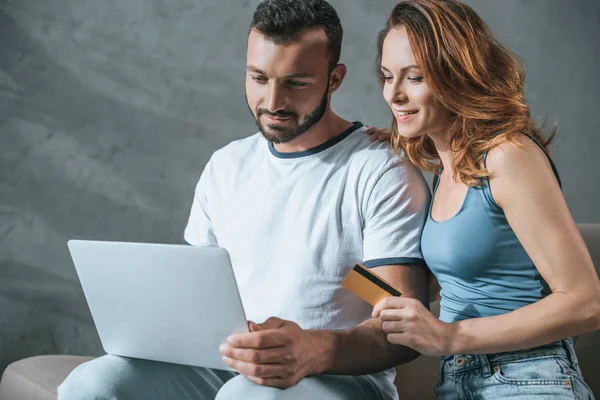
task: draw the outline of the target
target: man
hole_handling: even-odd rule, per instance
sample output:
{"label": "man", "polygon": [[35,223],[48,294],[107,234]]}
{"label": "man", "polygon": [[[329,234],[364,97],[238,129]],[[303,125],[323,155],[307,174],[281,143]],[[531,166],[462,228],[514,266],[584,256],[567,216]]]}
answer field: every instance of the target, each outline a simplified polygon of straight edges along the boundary
{"label": "man", "polygon": [[248,36],[246,85],[247,103],[261,132],[216,151],[206,166],[197,185],[184,240],[192,245],[219,245],[229,251],[250,328],[250,333],[232,335],[220,348],[225,363],[238,371],[239,375],[228,372],[105,356],[78,367],[60,388],[59,399],[133,398],[206,399],[317,399],[395,399],[393,366],[413,360],[418,354],[407,348],[389,344],[378,319],[370,319],[371,307],[341,286],[341,281],[354,265],[361,261],[409,296],[427,302],[427,274],[420,255],[419,238],[431,195],[420,173],[410,164],[394,157],[387,143],[371,142],[361,123],[351,123],[336,115],[330,107],[331,95],[339,88],[347,71],[344,65],[338,64],[343,32],[335,10],[324,0],[266,0],[257,7]]}

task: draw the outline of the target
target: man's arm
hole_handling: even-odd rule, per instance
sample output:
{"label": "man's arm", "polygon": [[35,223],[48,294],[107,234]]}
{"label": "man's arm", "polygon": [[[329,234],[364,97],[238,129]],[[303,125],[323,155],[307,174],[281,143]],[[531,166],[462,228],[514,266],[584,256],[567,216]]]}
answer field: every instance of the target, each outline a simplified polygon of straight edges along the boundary
{"label": "man's arm", "polygon": [[[238,371],[244,376],[257,384],[283,388],[293,386],[306,376],[322,373],[356,375],[379,372],[416,358],[419,354],[405,347],[389,344],[379,319],[370,319],[355,327],[343,330],[304,330],[294,322],[272,317],[261,324],[249,323],[250,333],[231,335],[220,348],[224,363]],[[400,290],[404,296],[417,299],[428,308],[428,284],[427,269],[423,262],[420,247],[420,238],[430,199],[430,192],[421,174],[411,163],[396,160],[377,175],[366,191],[361,207],[364,223],[362,227],[364,264]]]}
{"label": "man's arm", "polygon": [[[220,347],[224,363],[235,369],[248,379],[260,385],[284,388],[293,386],[306,376],[323,373],[357,375],[379,372],[416,358],[418,353],[406,347],[395,345],[389,343],[378,319],[370,319],[356,327],[340,331],[324,330],[303,330],[296,323],[273,317],[261,324],[249,322],[250,333],[235,334],[231,336]],[[404,296],[415,298],[427,305],[428,284],[426,267],[422,265],[391,265],[373,268],[374,271],[400,290]]]}
{"label": "man's arm", "polygon": [[211,191],[208,188],[210,183],[212,171],[212,158],[206,165],[195,188],[190,214],[184,233],[184,243],[189,245],[200,246],[217,246],[218,242],[214,233],[210,216],[207,194]]}
{"label": "man's arm", "polygon": [[[316,346],[319,350],[315,352],[317,356],[312,374],[322,373],[358,375],[378,372],[385,369],[394,367],[400,364],[411,361],[418,357],[419,353],[407,347],[395,345],[388,342],[387,335],[382,331],[380,318],[372,318],[355,327],[340,331],[307,331],[314,337]],[[391,265],[373,268],[372,271],[379,275],[394,286],[399,289],[403,296],[418,299],[428,308],[428,271],[426,267],[421,265]]]}
{"label": "man's arm", "polygon": [[[363,251],[366,266],[373,265],[371,270],[399,289],[403,296],[419,300],[429,309],[428,270],[422,258],[420,247],[420,238],[430,199],[430,193],[422,174],[410,163],[397,159],[380,174],[364,202]],[[420,354],[409,348],[390,344],[383,329],[381,320],[372,318],[353,328],[342,331],[326,332],[314,332],[317,338],[317,343],[322,343],[323,356],[316,372],[346,374],[361,374],[377,372],[414,359]]]}

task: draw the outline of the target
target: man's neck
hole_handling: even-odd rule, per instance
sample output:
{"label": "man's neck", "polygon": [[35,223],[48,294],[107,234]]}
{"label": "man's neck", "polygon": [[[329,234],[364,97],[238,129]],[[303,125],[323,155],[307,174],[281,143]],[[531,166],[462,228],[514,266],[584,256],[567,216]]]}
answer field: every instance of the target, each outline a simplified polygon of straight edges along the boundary
{"label": "man's neck", "polygon": [[316,147],[324,143],[341,134],[351,127],[352,123],[338,116],[329,108],[320,121],[304,133],[290,142],[278,144],[273,144],[276,151],[283,153],[288,153],[305,151]]}

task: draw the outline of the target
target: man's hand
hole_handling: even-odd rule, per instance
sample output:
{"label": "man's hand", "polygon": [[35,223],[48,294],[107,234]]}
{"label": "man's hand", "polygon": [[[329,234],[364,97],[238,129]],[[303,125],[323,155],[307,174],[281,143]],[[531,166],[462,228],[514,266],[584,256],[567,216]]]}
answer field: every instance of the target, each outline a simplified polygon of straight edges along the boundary
{"label": "man's hand", "polygon": [[287,388],[295,385],[306,376],[315,373],[316,355],[318,348],[315,337],[308,331],[303,329],[293,322],[271,317],[262,324],[256,324],[249,320],[250,333],[235,334],[230,336],[219,348],[225,364],[233,368],[246,378],[260,385],[282,388]]}

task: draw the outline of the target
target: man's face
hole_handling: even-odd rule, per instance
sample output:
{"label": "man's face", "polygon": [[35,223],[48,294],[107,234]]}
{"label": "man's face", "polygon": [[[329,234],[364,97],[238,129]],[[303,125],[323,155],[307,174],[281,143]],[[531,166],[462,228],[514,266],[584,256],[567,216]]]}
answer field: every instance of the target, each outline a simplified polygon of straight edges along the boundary
{"label": "man's face", "polygon": [[322,30],[304,32],[296,43],[276,44],[268,40],[258,32],[252,29],[248,39],[246,85],[246,93],[248,106],[256,121],[258,127],[266,139],[276,144],[289,142],[306,132],[322,118],[328,107],[329,87],[329,59],[327,51],[327,37]]}

